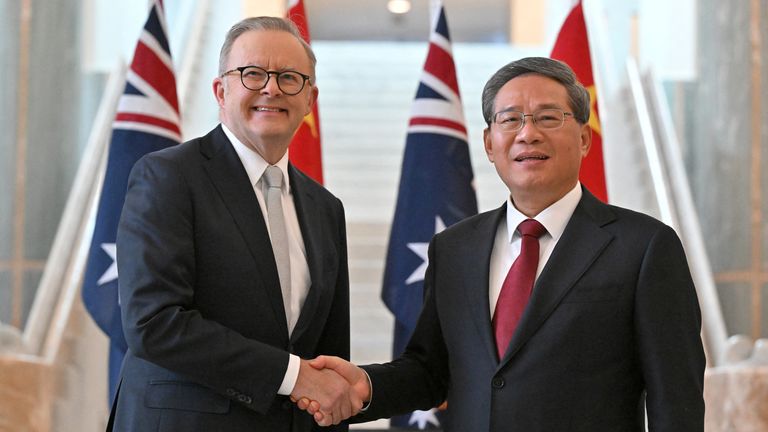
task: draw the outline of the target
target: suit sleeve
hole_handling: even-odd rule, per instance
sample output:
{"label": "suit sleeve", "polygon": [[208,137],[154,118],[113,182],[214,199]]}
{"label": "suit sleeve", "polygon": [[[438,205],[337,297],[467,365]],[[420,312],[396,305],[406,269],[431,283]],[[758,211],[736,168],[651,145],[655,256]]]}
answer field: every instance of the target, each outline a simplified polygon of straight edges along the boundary
{"label": "suit sleeve", "polygon": [[123,328],[129,348],[136,356],[203,385],[258,412],[265,413],[272,403],[287,368],[289,353],[275,347],[250,339],[216,322],[205,318],[195,307],[195,274],[194,213],[192,207],[192,195],[181,171],[174,161],[151,155],[138,161],[131,174],[118,232],[119,295],[121,304]]}
{"label": "suit sleeve", "polygon": [[640,270],[635,300],[635,325],[640,363],[647,393],[646,404],[650,431],[699,432],[704,430],[703,380],[705,365],[705,358],[700,335],[701,325],[701,316],[695,289],[681,243],[674,231],[666,226],[651,239]]}
{"label": "suit sleeve", "polygon": [[338,225],[337,239],[339,245],[339,267],[337,279],[334,288],[334,296],[326,325],[320,338],[318,344],[324,354],[336,356],[350,360],[350,320],[349,287],[348,254],[346,236],[346,226],[343,206],[340,201],[336,200],[336,211],[333,219]]}
{"label": "suit sleeve", "polygon": [[424,285],[425,294],[423,306],[414,332],[402,356],[389,363],[383,364],[362,366],[370,376],[373,390],[372,399],[368,409],[355,420],[366,421],[410,412],[417,409],[426,410],[439,405],[445,400],[449,379],[448,353],[443,337],[437,305],[439,287],[435,286],[435,276],[439,262],[437,248],[439,235],[434,237],[429,247],[429,264],[425,274]]}
{"label": "suit sleeve", "polygon": [[[350,360],[350,321],[349,288],[348,254],[346,236],[346,225],[343,206],[339,200],[335,200],[335,213],[333,217],[334,222],[338,224],[337,241],[339,245],[339,268],[336,282],[334,288],[333,300],[329,312],[329,318],[318,341],[318,353],[340,357],[346,360]],[[329,431],[338,432],[347,432],[350,426],[344,422],[338,425],[333,425],[325,428]],[[306,414],[300,412],[302,416]]]}

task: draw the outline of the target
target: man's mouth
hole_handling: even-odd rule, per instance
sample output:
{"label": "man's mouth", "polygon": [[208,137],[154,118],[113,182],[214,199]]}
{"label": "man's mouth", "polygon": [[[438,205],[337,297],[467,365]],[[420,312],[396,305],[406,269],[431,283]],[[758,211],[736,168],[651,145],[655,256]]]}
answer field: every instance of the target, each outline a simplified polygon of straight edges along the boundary
{"label": "man's mouth", "polygon": [[549,159],[549,157],[545,155],[523,155],[516,157],[514,160],[518,162],[521,162],[529,160],[544,160]]}
{"label": "man's mouth", "polygon": [[284,112],[287,110],[280,108],[274,107],[270,107],[258,106],[254,108],[256,111],[263,112]]}

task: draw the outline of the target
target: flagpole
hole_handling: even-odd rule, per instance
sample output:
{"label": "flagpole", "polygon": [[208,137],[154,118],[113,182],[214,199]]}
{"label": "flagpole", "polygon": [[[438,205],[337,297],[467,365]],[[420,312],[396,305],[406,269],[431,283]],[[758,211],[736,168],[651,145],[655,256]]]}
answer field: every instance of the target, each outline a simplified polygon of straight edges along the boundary
{"label": "flagpole", "polygon": [[442,0],[430,0],[430,27],[433,24],[439,11],[442,4]]}
{"label": "flagpole", "polygon": [[[458,221],[477,213],[477,204],[466,129],[445,9],[440,0],[431,0],[431,28],[423,71],[411,109],[396,206],[388,243],[381,298],[395,317],[392,357],[400,357],[415,327],[423,301],[424,278],[428,263],[428,245],[432,237]],[[429,425],[440,427],[440,412],[435,408],[392,417],[391,424],[398,427],[410,428],[414,426],[423,429]],[[424,182],[425,177],[433,181]]]}
{"label": "flagpole", "polygon": [[[116,236],[118,222],[127,187],[129,172],[134,163],[147,153],[177,144],[181,141],[180,117],[175,75],[172,62],[166,66],[160,59],[171,57],[164,12],[161,1],[156,0],[149,9],[147,19],[135,48],[127,79],[126,89],[120,99],[113,123],[106,170],[98,200],[98,208],[93,230],[93,236],[83,279],[82,297],[85,307],[102,330],[110,337],[109,384],[110,399],[114,396],[118,382],[120,365],[127,349],[120,320],[120,311],[117,292]],[[146,44],[145,40],[151,39],[157,43]]]}
{"label": "flagpole", "polygon": [[[316,100],[310,113],[306,115],[291,141],[289,148],[289,161],[297,168],[319,183],[323,185],[322,150],[318,100]],[[290,0],[288,4],[287,18],[297,26],[302,37],[308,44],[311,40],[309,26],[303,1],[299,0]]]}

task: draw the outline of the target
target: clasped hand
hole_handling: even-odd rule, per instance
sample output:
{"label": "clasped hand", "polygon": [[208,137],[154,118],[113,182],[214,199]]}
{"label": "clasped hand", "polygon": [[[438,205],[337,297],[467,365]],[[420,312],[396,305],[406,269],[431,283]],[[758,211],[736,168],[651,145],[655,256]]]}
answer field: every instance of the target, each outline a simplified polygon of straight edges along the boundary
{"label": "clasped hand", "polygon": [[290,399],[295,402],[299,408],[311,414],[320,426],[328,426],[332,424],[337,424],[361,411],[364,402],[370,400],[370,389],[368,379],[364,371],[358,367],[338,357],[321,356],[311,361],[301,360],[299,375]]}

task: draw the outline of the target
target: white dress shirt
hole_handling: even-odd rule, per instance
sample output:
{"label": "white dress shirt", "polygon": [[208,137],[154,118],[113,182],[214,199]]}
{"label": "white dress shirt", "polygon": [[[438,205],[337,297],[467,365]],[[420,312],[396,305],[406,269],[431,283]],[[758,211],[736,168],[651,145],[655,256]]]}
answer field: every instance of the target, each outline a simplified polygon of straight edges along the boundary
{"label": "white dress shirt", "polygon": [[[284,180],[282,188],[281,199],[286,225],[289,247],[290,272],[291,276],[290,314],[287,314],[289,335],[293,331],[305,300],[308,294],[311,282],[304,243],[292,195],[288,170],[288,151],[275,165],[282,171]],[[226,126],[222,124],[222,129],[231,142],[245,169],[260,206],[266,227],[269,233],[268,218],[262,179],[263,174],[269,165],[259,154],[240,142]],[[298,376],[300,364],[300,360],[298,356],[290,354],[289,363],[284,379],[278,391],[282,395],[289,395],[292,391]]]}
{"label": "white dress shirt", "polygon": [[[511,266],[520,254],[522,238],[516,227],[528,217],[516,209],[510,195],[507,201],[506,223],[502,222],[498,226],[490,261],[489,274],[489,285],[490,315],[492,320],[503,283]],[[545,209],[533,218],[546,228],[547,233],[539,238],[539,260],[536,275],[537,279],[552,253],[582,196],[581,184],[577,182],[576,186],[563,197]]]}

